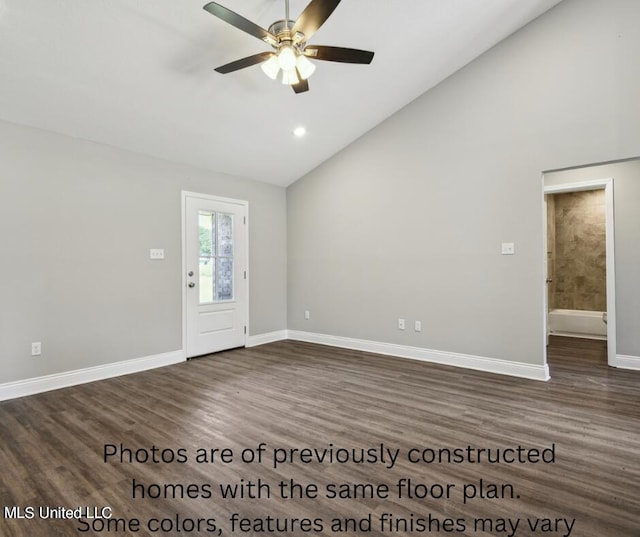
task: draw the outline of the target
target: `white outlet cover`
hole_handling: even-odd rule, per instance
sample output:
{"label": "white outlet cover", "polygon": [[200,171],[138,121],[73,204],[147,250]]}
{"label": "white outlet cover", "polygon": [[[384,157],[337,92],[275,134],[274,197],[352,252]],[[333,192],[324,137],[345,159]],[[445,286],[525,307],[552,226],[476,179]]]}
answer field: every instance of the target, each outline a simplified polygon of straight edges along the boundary
{"label": "white outlet cover", "polygon": [[515,253],[515,243],[511,242],[509,243],[502,243],[501,247],[501,251],[502,255],[514,255]]}
{"label": "white outlet cover", "polygon": [[164,259],[165,255],[164,249],[150,249],[149,254],[149,258],[153,260],[160,260]]}

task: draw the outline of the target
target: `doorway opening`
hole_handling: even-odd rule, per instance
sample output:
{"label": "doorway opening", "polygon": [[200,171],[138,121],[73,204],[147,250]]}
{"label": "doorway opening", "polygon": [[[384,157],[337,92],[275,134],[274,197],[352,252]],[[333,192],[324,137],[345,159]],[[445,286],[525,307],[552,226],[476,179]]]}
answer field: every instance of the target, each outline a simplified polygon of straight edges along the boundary
{"label": "doorway opening", "polygon": [[591,340],[590,347],[601,347],[606,353],[608,365],[614,366],[616,361],[614,237],[613,178],[599,180],[544,186],[544,290],[544,324],[546,347],[552,338],[567,337]]}

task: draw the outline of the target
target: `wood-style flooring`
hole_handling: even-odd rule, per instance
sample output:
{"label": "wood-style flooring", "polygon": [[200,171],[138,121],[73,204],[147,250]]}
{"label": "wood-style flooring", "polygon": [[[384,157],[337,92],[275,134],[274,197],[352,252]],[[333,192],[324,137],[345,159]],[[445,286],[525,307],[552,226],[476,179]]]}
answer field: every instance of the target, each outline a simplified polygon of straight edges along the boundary
{"label": "wood-style flooring", "polygon": [[[640,537],[640,373],[607,368],[605,343],[554,337],[548,353],[552,379],[546,383],[291,341],[220,353],[173,366],[0,403],[0,535],[4,537],[36,537],[90,535],[406,535]],[[543,449],[555,445],[554,463],[411,463],[406,457],[413,447],[430,456],[440,448]],[[272,468],[272,449],[371,449],[372,459],[381,449],[400,450],[395,462],[352,463],[302,462],[299,458]],[[127,531],[100,531],[106,520],[97,519],[89,532],[75,520],[38,520],[38,507],[111,507],[114,519],[141,520]],[[188,455],[186,463],[102,461],[105,443],[137,451],[140,459],[154,447]],[[353,495],[353,484],[388,485],[388,498],[327,499],[328,484],[341,485]],[[221,499],[219,484],[257,483],[260,478],[262,498]],[[318,498],[280,499],[279,482],[318,486]],[[425,498],[397,498],[397,483],[409,478],[415,493],[431,493]],[[167,483],[185,499],[139,498],[141,489],[155,497]],[[13,507],[35,507],[34,519],[10,519]],[[197,448],[214,451],[215,463],[195,462]],[[242,451],[247,459],[264,442],[264,463],[241,461]],[[330,528],[335,518],[358,525],[340,533]],[[268,531],[268,516],[288,525],[288,530]],[[145,526],[152,519],[162,520],[164,531],[153,532]],[[248,520],[232,531],[231,516]],[[435,498],[449,483],[450,498]],[[463,486],[477,495],[463,502]],[[400,524],[381,529],[380,519]],[[220,460],[223,448],[235,459]],[[134,500],[133,481],[140,486]],[[200,518],[200,531],[191,530]],[[383,486],[375,496],[385,496]]]}

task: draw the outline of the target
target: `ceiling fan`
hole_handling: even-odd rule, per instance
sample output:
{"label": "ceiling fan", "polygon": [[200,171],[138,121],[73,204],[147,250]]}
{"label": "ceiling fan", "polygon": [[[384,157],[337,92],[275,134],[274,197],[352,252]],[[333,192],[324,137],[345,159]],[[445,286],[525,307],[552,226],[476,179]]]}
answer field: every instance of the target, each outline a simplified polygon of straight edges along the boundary
{"label": "ceiling fan", "polygon": [[296,21],[291,20],[289,14],[289,0],[285,0],[285,19],[275,21],[267,30],[213,1],[204,6],[205,10],[226,22],[272,46],[274,50],[263,52],[226,64],[215,69],[219,73],[226,74],[261,63],[263,72],[274,81],[282,69],[282,84],[291,85],[295,93],[301,93],[309,90],[308,78],[312,75],[316,67],[309,59],[358,64],[370,64],[375,53],[369,51],[340,47],[316,45],[308,45],[308,41],[319,28],[323,25],[339,4],[341,0],[311,0]]}

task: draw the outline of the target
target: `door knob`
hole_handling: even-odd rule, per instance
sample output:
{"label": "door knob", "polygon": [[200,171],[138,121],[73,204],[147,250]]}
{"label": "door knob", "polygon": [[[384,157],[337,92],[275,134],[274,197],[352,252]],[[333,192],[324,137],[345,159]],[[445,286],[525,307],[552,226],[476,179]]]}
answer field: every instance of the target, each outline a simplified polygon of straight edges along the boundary
{"label": "door knob", "polygon": [[189,282],[188,285],[189,288],[191,288],[195,287],[195,283],[193,282]]}

